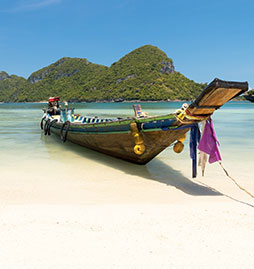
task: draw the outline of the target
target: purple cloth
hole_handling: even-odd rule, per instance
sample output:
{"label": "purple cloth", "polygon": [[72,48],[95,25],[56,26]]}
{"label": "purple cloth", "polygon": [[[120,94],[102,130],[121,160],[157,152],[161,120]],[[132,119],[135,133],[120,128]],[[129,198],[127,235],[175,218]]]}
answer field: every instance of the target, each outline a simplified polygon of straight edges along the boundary
{"label": "purple cloth", "polygon": [[198,149],[208,154],[209,156],[209,163],[214,163],[214,162],[222,160],[219,150],[218,145],[219,145],[219,141],[217,139],[213,125],[212,119],[210,117],[210,119],[206,121],[206,123],[202,137],[198,146]]}

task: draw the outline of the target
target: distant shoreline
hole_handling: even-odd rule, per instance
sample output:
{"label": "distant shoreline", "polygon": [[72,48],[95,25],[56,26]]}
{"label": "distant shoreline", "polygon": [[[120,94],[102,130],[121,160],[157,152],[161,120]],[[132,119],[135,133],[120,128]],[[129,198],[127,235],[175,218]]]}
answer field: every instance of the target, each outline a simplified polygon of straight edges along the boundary
{"label": "distant shoreline", "polygon": [[[83,101],[68,101],[68,103],[85,103],[83,104],[88,103],[157,103],[176,102],[190,102],[194,100],[183,100],[177,99],[175,100],[124,100],[119,102],[119,101],[108,100],[94,101],[89,102]],[[0,104],[16,103],[17,104],[21,103],[40,104],[46,104],[49,102],[45,100],[46,101],[20,102],[0,102]],[[239,101],[244,102],[248,102],[247,100],[241,99],[237,100],[237,99],[235,100],[231,100],[228,102]],[[63,100],[64,101],[60,101],[60,103],[65,101]]]}
{"label": "distant shoreline", "polygon": [[[193,100],[180,100],[176,99],[178,100],[144,100],[146,101],[138,100],[125,100],[120,102],[118,101],[110,101],[108,100],[86,102],[88,101],[68,101],[68,103],[138,103],[136,102],[148,103],[169,102],[190,102]],[[0,104],[15,103],[19,104],[20,103],[27,103],[42,104],[46,104],[49,102],[47,101],[32,101],[30,102],[0,102]],[[62,101],[60,101],[60,103],[64,102],[64,100]]]}

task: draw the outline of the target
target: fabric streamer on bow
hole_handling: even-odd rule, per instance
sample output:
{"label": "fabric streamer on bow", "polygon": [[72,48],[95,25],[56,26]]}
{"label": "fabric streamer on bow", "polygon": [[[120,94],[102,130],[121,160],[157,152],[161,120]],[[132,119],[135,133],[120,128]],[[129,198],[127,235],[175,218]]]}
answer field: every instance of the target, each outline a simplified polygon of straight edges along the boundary
{"label": "fabric streamer on bow", "polygon": [[214,127],[213,126],[213,122],[211,118],[206,121],[206,122],[202,136],[202,137],[198,146],[198,149],[203,152],[209,155],[209,163],[212,163],[217,162],[222,160],[219,150],[218,146],[220,145],[215,133]]}

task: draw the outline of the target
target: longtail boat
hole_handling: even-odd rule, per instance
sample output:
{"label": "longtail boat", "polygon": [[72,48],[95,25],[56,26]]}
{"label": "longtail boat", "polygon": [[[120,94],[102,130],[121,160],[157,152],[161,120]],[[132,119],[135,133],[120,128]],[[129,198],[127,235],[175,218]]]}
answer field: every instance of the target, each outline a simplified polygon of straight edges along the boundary
{"label": "longtail boat", "polygon": [[[63,108],[58,108],[58,103],[55,109],[58,113],[52,113],[53,109],[44,112],[41,123],[41,127],[45,134],[53,133],[61,137],[63,142],[67,140],[85,147],[119,158],[138,164],[145,164],[151,160],[162,151],[175,142],[174,151],[181,152],[186,134],[192,126],[208,118],[218,109],[224,104],[236,96],[240,95],[248,90],[248,82],[235,82],[223,81],[216,78],[210,83],[196,99],[196,100],[189,105],[185,104],[178,110],[174,113],[161,116],[149,116],[142,112],[139,106],[135,107],[136,113],[134,117],[122,119],[102,119],[95,117],[87,117],[74,114],[73,109]],[[51,103],[60,99],[53,98]]]}

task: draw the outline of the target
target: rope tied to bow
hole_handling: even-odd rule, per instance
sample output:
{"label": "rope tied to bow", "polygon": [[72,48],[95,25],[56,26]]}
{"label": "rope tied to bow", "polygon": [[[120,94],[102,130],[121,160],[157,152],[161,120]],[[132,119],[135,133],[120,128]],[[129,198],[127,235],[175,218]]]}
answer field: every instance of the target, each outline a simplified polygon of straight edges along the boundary
{"label": "rope tied to bow", "polygon": [[238,183],[237,182],[235,179],[230,176],[228,172],[224,167],[222,164],[222,162],[219,162],[220,165],[224,171],[227,177],[231,179],[239,189],[240,189],[249,195],[250,197],[254,198],[254,195],[249,192],[249,191],[244,188]]}

